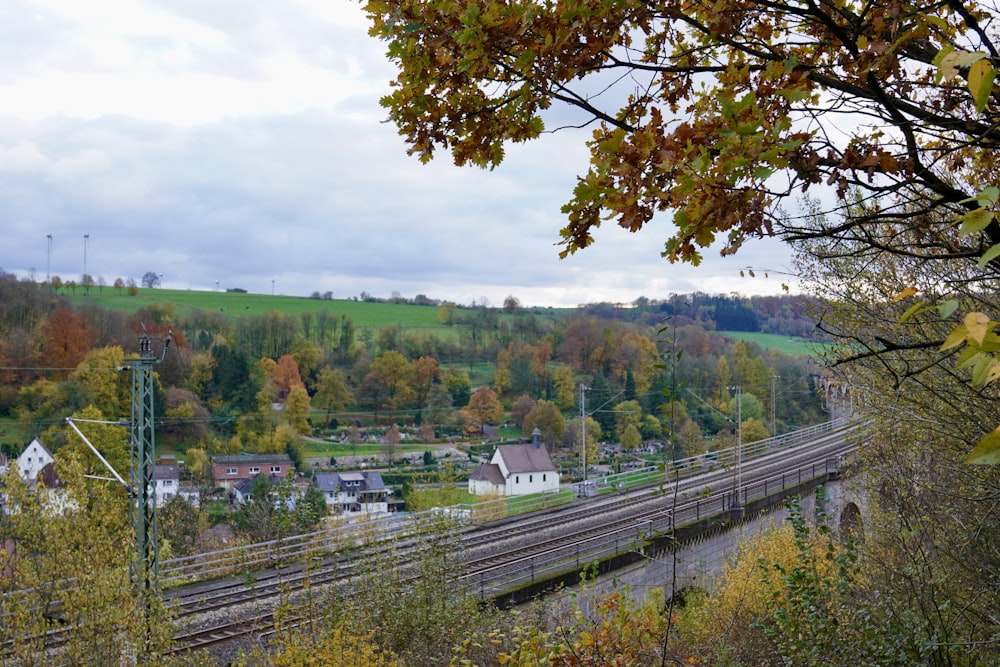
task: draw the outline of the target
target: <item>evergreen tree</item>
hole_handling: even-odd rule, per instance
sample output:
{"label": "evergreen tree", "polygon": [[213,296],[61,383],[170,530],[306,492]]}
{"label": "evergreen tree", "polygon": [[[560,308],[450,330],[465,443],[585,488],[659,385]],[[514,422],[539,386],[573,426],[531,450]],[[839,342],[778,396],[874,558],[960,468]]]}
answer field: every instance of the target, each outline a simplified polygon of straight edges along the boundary
{"label": "evergreen tree", "polygon": [[614,436],[616,424],[615,413],[611,404],[612,396],[607,379],[604,375],[598,372],[593,376],[587,398],[586,413],[594,418],[601,427],[602,438],[606,439]]}

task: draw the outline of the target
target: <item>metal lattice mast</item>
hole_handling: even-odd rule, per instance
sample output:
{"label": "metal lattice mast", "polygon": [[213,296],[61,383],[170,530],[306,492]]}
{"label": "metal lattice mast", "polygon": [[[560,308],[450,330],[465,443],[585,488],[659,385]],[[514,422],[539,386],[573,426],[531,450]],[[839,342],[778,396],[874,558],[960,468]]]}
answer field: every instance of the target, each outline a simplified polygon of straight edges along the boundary
{"label": "metal lattice mast", "polygon": [[146,334],[139,338],[139,358],[125,361],[132,371],[131,458],[130,478],[131,494],[130,511],[136,538],[136,550],[132,573],[133,579],[143,595],[144,604],[148,596],[158,593],[158,543],[154,472],[155,468],[154,395],[153,365],[162,361],[170,344],[171,336],[167,336],[161,357],[157,357],[152,348],[152,338]]}

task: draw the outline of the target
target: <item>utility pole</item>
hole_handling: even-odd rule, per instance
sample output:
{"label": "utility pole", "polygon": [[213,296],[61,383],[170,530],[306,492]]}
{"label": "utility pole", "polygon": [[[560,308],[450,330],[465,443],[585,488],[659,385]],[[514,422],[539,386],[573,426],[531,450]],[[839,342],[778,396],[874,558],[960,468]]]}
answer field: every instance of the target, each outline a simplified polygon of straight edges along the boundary
{"label": "utility pole", "polygon": [[164,342],[162,352],[158,358],[153,349],[153,339],[144,333],[139,340],[139,359],[126,359],[119,370],[131,370],[132,380],[131,422],[107,422],[130,426],[130,473],[128,482],[117,472],[70,418],[65,419],[109,471],[114,475],[114,479],[103,477],[94,478],[119,482],[125,489],[130,499],[130,513],[135,533],[135,551],[130,568],[131,579],[136,588],[145,624],[147,645],[151,639],[154,620],[151,611],[159,597],[157,525],[154,472],[155,464],[153,365],[163,362],[172,339],[171,331]]}
{"label": "utility pole", "polygon": [[47,284],[51,287],[51,275],[50,271],[51,263],[51,253],[53,241],[53,234],[47,234],[48,247],[47,254],[47,275],[46,280]]}
{"label": "utility pole", "polygon": [[87,261],[87,250],[89,238],[89,234],[83,234],[84,244],[83,267],[83,273],[81,281],[86,291],[89,286],[88,284]]}
{"label": "utility pole", "polygon": [[742,389],[741,385],[729,387],[729,389],[735,391],[737,404],[736,423],[736,436],[737,436],[735,457],[736,461],[734,472],[734,497],[731,505],[733,510],[737,510],[741,508],[740,498],[741,476],[742,422],[741,414],[742,394]]}
{"label": "utility pole", "polygon": [[779,376],[772,371],[770,379],[771,399],[771,435],[772,437],[777,435],[776,430],[776,380]]}
{"label": "utility pole", "polygon": [[131,499],[130,510],[136,537],[136,550],[132,570],[132,577],[140,595],[144,611],[148,611],[150,603],[159,593],[158,580],[158,544],[154,473],[155,457],[153,365],[163,362],[172,339],[172,331],[164,342],[162,353],[158,357],[153,350],[153,339],[144,333],[139,340],[139,358],[126,360],[123,368],[130,368],[132,373],[131,464],[130,475]]}
{"label": "utility pole", "polygon": [[581,383],[580,388],[580,403],[581,441],[582,455],[584,491],[586,490],[586,483],[588,478],[587,473],[587,455],[586,428],[585,395],[585,391],[589,388]]}

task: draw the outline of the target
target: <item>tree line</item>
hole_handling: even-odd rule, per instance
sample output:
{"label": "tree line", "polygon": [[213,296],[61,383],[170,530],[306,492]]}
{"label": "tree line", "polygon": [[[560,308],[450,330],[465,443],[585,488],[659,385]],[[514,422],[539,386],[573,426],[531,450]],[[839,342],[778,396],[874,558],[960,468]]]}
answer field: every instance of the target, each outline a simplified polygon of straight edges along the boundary
{"label": "tree line", "polygon": [[61,419],[90,406],[109,419],[125,415],[129,409],[128,382],[116,369],[133,353],[139,332],[162,338],[172,331],[176,344],[158,367],[155,397],[159,439],[172,447],[206,453],[293,451],[299,437],[319,428],[345,431],[352,426],[393,423],[419,430],[429,438],[464,434],[509,420],[517,426],[540,427],[552,447],[578,447],[580,411],[597,426],[593,439],[637,442],[654,439],[671,440],[678,457],[724,443],[734,430],[733,385],[742,387],[742,413],[752,434],[762,436],[822,420],[823,414],[810,361],[733,341],[688,319],[671,320],[669,337],[658,327],[601,316],[583,309],[544,319],[523,315],[531,323],[521,325],[499,317],[498,310],[481,307],[461,313],[476,324],[454,324],[468,333],[434,335],[393,325],[359,332],[349,317],[325,310],[296,317],[276,311],[238,319],[199,309],[182,315],[172,304],[152,304],[127,313],[90,304],[74,308],[45,287],[4,274],[0,280],[0,414],[8,418],[7,446],[12,449],[29,432],[46,434],[46,443],[57,449],[66,439]]}

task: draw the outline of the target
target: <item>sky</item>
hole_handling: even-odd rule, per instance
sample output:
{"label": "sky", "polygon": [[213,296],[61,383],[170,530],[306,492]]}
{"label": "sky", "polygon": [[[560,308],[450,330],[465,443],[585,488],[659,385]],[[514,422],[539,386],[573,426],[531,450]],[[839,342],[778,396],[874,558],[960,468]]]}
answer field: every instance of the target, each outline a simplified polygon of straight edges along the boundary
{"label": "sky", "polygon": [[660,254],[668,234],[669,216],[634,235],[606,222],[590,248],[559,260],[559,232],[566,220],[560,210],[587,165],[587,129],[553,132],[530,144],[510,146],[504,164],[493,171],[454,166],[446,152],[426,166],[406,154],[406,145],[378,103],[395,74],[382,43],[369,36],[360,3],[349,0],[134,0],[3,0],[0,11],[0,269],[23,278],[80,280],[84,272],[108,282],[160,273],[162,288],[201,290],[239,288],[252,292],[297,295],[331,292],[334,298],[413,296],[498,306],[511,295],[527,306],[571,306],[597,302],[627,303],[689,292],[776,294],[789,282],[789,250],[776,240],[751,241],[730,259],[709,248],[700,267],[669,264]]}

